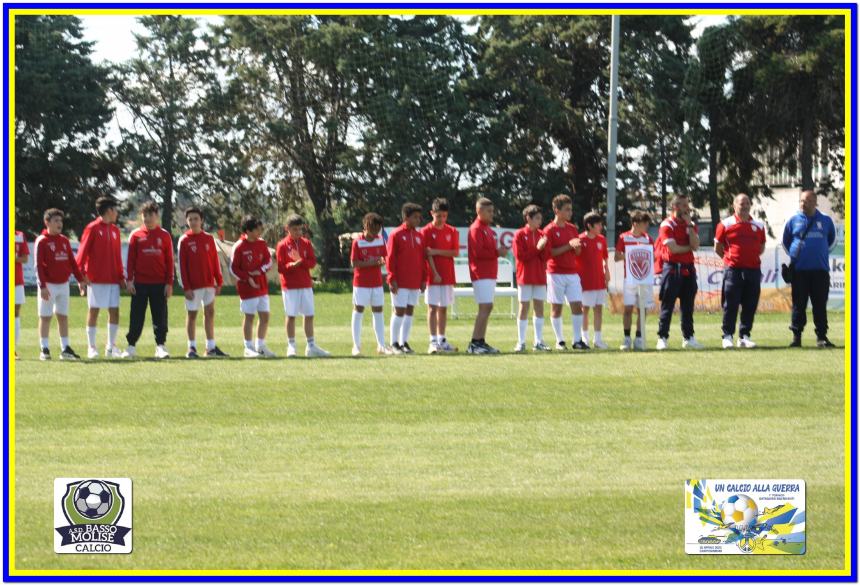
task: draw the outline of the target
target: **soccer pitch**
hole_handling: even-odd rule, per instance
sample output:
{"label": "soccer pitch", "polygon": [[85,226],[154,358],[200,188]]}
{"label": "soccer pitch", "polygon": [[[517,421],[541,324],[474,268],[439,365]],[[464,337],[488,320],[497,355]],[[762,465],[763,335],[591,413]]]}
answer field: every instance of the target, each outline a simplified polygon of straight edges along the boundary
{"label": "soccer pitch", "polygon": [[[626,569],[841,569],[844,564],[844,314],[830,314],[831,337],[839,350],[816,350],[810,322],[801,350],[787,348],[789,315],[758,315],[753,335],[760,347],[754,350],[720,350],[719,315],[696,314],[697,336],[709,349],[693,352],[680,350],[679,317],[674,318],[669,352],[620,353],[620,315],[607,315],[603,329],[610,351],[490,356],[465,355],[472,320],[450,320],[448,338],[462,349],[458,355],[428,356],[424,307],[417,309],[411,344],[419,355],[376,357],[369,313],[364,317],[364,358],[350,358],[350,294],[317,294],[317,342],[336,356],[331,359],[185,361],[184,309],[180,293],[170,303],[169,361],[59,362],[56,323],[51,332],[52,362],[39,362],[34,296],[23,307],[15,392],[15,569]],[[805,478],[808,496],[807,553],[801,556],[687,556],[684,552],[684,480],[692,477]],[[53,552],[53,482],[56,477],[131,477],[134,483],[134,551],[128,555],[58,555]],[[218,297],[217,344],[233,356],[241,355],[241,322],[237,297]],[[492,318],[487,341],[509,353],[516,339],[516,322],[506,317]],[[286,343],[279,296],[273,295],[269,347],[283,357]],[[72,347],[85,355],[85,300],[72,299]],[[149,318],[138,351],[148,358],[155,351]],[[119,346],[124,348],[130,298],[122,297]],[[647,331],[653,348],[657,319],[651,314]],[[100,318],[98,345],[104,347],[106,314]],[[202,314],[198,323],[198,342],[203,341]],[[496,308],[509,310],[506,298]]]}

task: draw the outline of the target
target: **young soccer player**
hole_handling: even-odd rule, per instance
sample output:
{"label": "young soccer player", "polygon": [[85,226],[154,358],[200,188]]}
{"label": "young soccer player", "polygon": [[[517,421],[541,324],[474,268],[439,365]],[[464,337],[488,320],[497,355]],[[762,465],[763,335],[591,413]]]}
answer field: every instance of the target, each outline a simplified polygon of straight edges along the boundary
{"label": "young soccer player", "polygon": [[494,230],[491,226],[494,215],[494,205],[491,200],[482,197],[476,203],[476,218],[469,228],[468,239],[468,250],[469,266],[475,301],[478,306],[472,337],[467,352],[473,354],[499,354],[499,350],[487,344],[485,339],[489,318],[493,310],[498,264],[498,258],[507,255],[508,249],[498,244]]}
{"label": "young soccer player", "polygon": [[[263,222],[254,216],[245,216],[241,225],[242,235],[232,248],[230,270],[236,281],[236,286],[240,299],[240,310],[243,314],[244,358],[271,357],[276,355],[267,348],[265,341],[270,315],[270,306],[266,273],[271,268],[272,260],[270,251],[261,236],[263,229]],[[255,314],[260,317],[257,327],[256,342],[252,338],[254,327]]]}
{"label": "young soccer player", "polygon": [[78,267],[68,238],[62,234],[64,212],[55,208],[46,210],[43,217],[45,228],[35,242],[35,263],[37,284],[39,289],[40,343],[40,360],[50,360],[49,339],[50,323],[53,315],[57,316],[61,352],[59,356],[61,360],[77,360],[81,357],[71,348],[69,341],[68,311],[70,294],[69,285],[70,275],[74,274],[80,286],[86,286],[88,282]]}
{"label": "young soccer player", "polygon": [[191,207],[185,211],[186,223],[189,229],[178,239],[178,261],[187,312],[186,329],[188,344],[186,359],[198,359],[199,355],[196,342],[196,326],[198,313],[202,307],[204,315],[204,328],[206,336],[205,357],[230,357],[216,345],[214,330],[215,310],[215,296],[220,294],[223,283],[223,277],[214,237],[203,230],[203,213],[199,208]]}
{"label": "young soccer player", "polygon": [[118,218],[117,201],[111,197],[104,196],[96,199],[96,210],[99,217],[87,225],[82,234],[76,259],[79,269],[89,282],[85,289],[88,300],[87,335],[88,345],[87,359],[97,359],[96,338],[99,310],[105,307],[108,311],[108,338],[105,350],[105,358],[119,358],[122,354],[116,346],[116,339],[119,328],[119,306],[120,288],[127,286],[122,262],[120,232],[116,224]]}
{"label": "young soccer player", "polygon": [[27,263],[29,259],[29,249],[23,232],[19,231],[15,231],[15,340],[16,360],[18,339],[20,335],[20,310],[25,301],[23,265]]}
{"label": "young soccer player", "polygon": [[458,349],[449,344],[446,338],[447,308],[453,302],[455,279],[454,259],[459,255],[459,234],[455,228],[447,224],[449,208],[447,200],[443,198],[435,198],[431,206],[432,221],[421,230],[425,242],[428,265],[428,278],[425,299],[428,309],[428,323],[430,338],[428,353],[433,354],[439,352],[452,352]]}
{"label": "young soccer player", "polygon": [[276,250],[276,260],[281,283],[283,303],[286,317],[285,322],[288,341],[287,358],[296,357],[297,353],[295,338],[295,323],[297,315],[302,314],[307,344],[305,352],[306,357],[329,357],[329,353],[316,345],[314,335],[314,308],[313,285],[310,272],[316,265],[316,259],[311,241],[302,235],[305,221],[301,216],[294,214],[287,218],[286,228],[288,233],[278,244]]}
{"label": "young soccer player", "polygon": [[366,306],[371,306],[374,332],[377,344],[377,353],[381,355],[390,355],[393,350],[385,345],[383,305],[384,301],[384,293],[381,267],[385,265],[386,253],[385,243],[380,233],[383,227],[383,218],[375,213],[367,213],[363,219],[363,234],[352,242],[350,258],[354,270],[353,287],[352,338],[353,342],[352,356],[361,355],[361,333],[363,313]]}
{"label": "young soccer player", "polygon": [[546,264],[549,257],[548,240],[540,228],[543,219],[540,207],[532,204],[523,209],[525,225],[514,234],[513,251],[516,262],[516,273],[518,289],[519,310],[518,317],[518,341],[514,351],[518,353],[525,351],[525,344],[529,304],[534,304],[533,326],[534,330],[534,340],[533,351],[552,351],[544,344],[543,335],[544,313],[544,302],[546,298]]}
{"label": "young soccer player", "polygon": [[580,277],[578,273],[578,257],[581,253],[582,246],[577,227],[570,222],[573,211],[571,197],[565,194],[555,196],[552,202],[555,217],[544,229],[544,233],[547,237],[550,250],[550,257],[547,264],[548,282],[548,297],[551,304],[551,324],[557,340],[556,349],[566,351],[567,347],[564,340],[562,315],[564,304],[568,303],[572,311],[573,349],[589,349],[588,345],[583,342],[581,337],[582,319],[582,289]]}
{"label": "young soccer player", "polygon": [[159,206],[154,202],[149,200],[141,208],[140,213],[143,225],[130,234],[127,261],[127,289],[131,296],[129,331],[126,336],[128,345],[121,357],[126,358],[136,358],[136,344],[142,333],[147,306],[149,306],[156,346],[155,355],[156,359],[165,359],[170,357],[165,345],[168,328],[168,299],[173,295],[174,267],[173,243],[170,234],[160,226]]}
{"label": "young soccer player", "polygon": [[599,213],[589,212],[583,219],[586,230],[585,236],[580,238],[582,246],[582,251],[579,258],[581,280],[583,291],[583,314],[582,337],[584,343],[588,344],[589,309],[593,307],[594,311],[594,336],[592,346],[598,349],[608,349],[602,338],[602,309],[606,302],[607,288],[610,278],[607,241],[602,234],[603,228],[603,220]]}
{"label": "young soccer player", "polygon": [[423,237],[417,229],[422,219],[422,209],[420,205],[407,202],[402,207],[403,223],[392,231],[388,238],[386,265],[393,309],[390,325],[391,347],[395,354],[411,354],[415,352],[407,343],[412,324],[414,308],[417,303],[419,294],[424,291],[427,283],[425,246]]}
{"label": "young soccer player", "polygon": [[[621,351],[640,350],[645,350],[641,332],[644,324],[640,320],[639,312],[637,310],[637,324],[635,340],[631,339],[632,316],[639,303],[639,295],[638,286],[634,285],[629,286],[625,283],[623,290],[623,301],[624,305],[623,318],[624,342],[620,347]],[[615,261],[624,261],[626,247],[634,245],[654,245],[654,241],[647,232],[651,220],[649,215],[642,211],[635,211],[631,216],[631,229],[619,235],[616,245],[614,257]],[[653,299],[650,294],[646,300],[646,308],[653,308]]]}

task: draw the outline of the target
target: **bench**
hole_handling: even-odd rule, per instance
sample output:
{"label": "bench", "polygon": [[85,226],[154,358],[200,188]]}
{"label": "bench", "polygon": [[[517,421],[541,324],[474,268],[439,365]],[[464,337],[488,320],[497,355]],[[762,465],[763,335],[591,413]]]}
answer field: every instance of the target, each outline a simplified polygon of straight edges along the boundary
{"label": "bench", "polygon": [[[498,272],[496,280],[497,284],[495,292],[495,297],[507,297],[511,299],[509,317],[516,318],[516,304],[517,292],[514,267],[511,261],[506,258],[498,258]],[[454,319],[459,317],[456,305],[457,298],[466,297],[472,297],[474,293],[471,284],[468,261],[467,257],[456,257],[455,262],[455,274],[456,284],[454,290],[454,302],[451,307],[451,314]]]}

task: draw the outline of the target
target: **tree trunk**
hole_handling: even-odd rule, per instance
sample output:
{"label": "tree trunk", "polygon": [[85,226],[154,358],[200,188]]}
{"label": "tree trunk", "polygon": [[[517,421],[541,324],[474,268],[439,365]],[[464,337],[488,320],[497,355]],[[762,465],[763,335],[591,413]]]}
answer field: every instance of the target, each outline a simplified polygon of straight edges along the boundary
{"label": "tree trunk", "polygon": [[801,146],[800,155],[801,177],[801,188],[805,190],[815,188],[812,174],[814,141],[813,120],[811,115],[806,115],[803,120],[803,125],[801,133]]}
{"label": "tree trunk", "polygon": [[661,183],[660,187],[661,191],[661,218],[667,217],[667,173],[666,169],[667,165],[665,144],[662,135],[659,137],[660,153],[660,167]]}

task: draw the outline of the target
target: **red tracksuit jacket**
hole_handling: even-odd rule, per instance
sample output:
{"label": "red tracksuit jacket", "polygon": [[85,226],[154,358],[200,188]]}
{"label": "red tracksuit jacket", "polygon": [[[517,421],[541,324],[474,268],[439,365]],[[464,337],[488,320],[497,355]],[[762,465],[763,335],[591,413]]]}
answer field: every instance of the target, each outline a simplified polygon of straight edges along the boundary
{"label": "red tracksuit jacket", "polygon": [[181,281],[184,291],[195,290],[205,288],[219,287],[223,285],[223,277],[215,241],[212,235],[202,231],[198,235],[189,230],[180,237],[177,247]]}
{"label": "red tracksuit jacket", "polygon": [[127,262],[127,279],[138,284],[173,284],[175,271],[174,266],[173,243],[170,234],[160,226],[150,230],[143,226],[134,231],[130,234]]}
{"label": "red tracksuit jacket", "polygon": [[67,237],[61,234],[55,235],[50,235],[47,230],[43,230],[41,234],[35,241],[35,260],[37,284],[40,288],[45,288],[47,284],[63,284],[68,282],[72,273],[79,282],[82,278],[82,274],[75,260],[71,245]]}
{"label": "red tracksuit jacket", "polygon": [[122,262],[120,234],[119,228],[114,224],[107,224],[99,217],[86,226],[82,235],[76,259],[79,268],[93,284],[120,284],[125,278]]}

